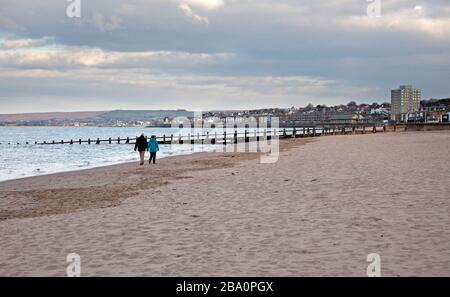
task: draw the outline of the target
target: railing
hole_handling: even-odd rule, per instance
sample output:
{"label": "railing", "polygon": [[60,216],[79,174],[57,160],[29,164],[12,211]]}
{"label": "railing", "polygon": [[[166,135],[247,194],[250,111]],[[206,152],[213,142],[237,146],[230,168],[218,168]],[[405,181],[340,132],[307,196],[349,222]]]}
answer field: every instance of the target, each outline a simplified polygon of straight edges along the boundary
{"label": "railing", "polygon": [[[160,144],[183,144],[187,143],[196,144],[220,144],[225,145],[235,143],[240,143],[254,141],[259,141],[262,139],[266,139],[270,140],[274,135],[283,138],[312,137],[336,135],[361,134],[394,131],[400,131],[396,126],[375,126],[371,127],[363,126],[356,126],[350,127],[317,128],[304,127],[302,128],[278,128],[258,129],[241,131],[235,130],[231,133],[225,130],[218,133],[217,129],[211,133],[207,131],[204,133],[192,133],[173,135],[175,134],[164,134],[155,137]],[[134,145],[137,137],[127,137],[123,138],[119,137],[117,138],[76,139],[64,140],[39,141],[19,143],[14,143],[8,142],[9,145],[14,144],[20,145],[21,144],[29,145],[33,144],[37,145],[76,144],[99,144],[103,143],[110,144],[127,144]]]}

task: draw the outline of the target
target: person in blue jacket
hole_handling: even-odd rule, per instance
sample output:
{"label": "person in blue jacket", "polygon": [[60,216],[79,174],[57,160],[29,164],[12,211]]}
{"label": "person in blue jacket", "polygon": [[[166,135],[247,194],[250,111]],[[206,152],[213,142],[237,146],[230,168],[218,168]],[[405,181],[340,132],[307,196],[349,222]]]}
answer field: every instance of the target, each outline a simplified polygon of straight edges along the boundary
{"label": "person in blue jacket", "polygon": [[156,158],[156,154],[159,150],[159,146],[156,138],[153,134],[148,142],[148,150],[150,153],[149,165],[152,161],[153,159],[153,164],[155,164]]}

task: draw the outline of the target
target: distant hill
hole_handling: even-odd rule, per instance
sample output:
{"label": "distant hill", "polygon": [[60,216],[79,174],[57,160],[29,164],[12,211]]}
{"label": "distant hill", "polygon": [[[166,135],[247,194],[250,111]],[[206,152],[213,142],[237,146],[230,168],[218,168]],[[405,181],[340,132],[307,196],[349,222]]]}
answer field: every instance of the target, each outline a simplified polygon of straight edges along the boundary
{"label": "distant hill", "polygon": [[450,106],[450,98],[446,98],[445,99],[441,99],[440,98],[439,103],[449,106]]}
{"label": "distant hill", "polygon": [[103,121],[142,121],[156,119],[163,119],[167,117],[171,118],[176,117],[192,117],[195,113],[181,109],[179,110],[125,110],[103,111],[75,112],[60,112],[38,113],[8,114],[0,114],[0,122],[10,122],[33,121],[40,121],[57,120],[62,121],[66,120],[71,121],[92,120]]}
{"label": "distant hill", "polygon": [[450,98],[447,98],[439,99],[432,98],[427,100],[422,100],[421,103],[422,105],[429,106],[437,104],[445,105],[450,106]]}
{"label": "distant hill", "polygon": [[93,111],[91,112],[59,112],[37,113],[10,114],[0,114],[0,121],[6,122],[27,121],[52,120],[78,120],[94,118],[109,112],[105,111]]}
{"label": "distant hill", "polygon": [[100,118],[107,120],[118,120],[125,121],[142,120],[140,121],[155,119],[163,119],[166,117],[172,118],[177,117],[191,117],[195,114],[189,111],[180,109],[181,110],[118,110],[112,111],[99,115]]}

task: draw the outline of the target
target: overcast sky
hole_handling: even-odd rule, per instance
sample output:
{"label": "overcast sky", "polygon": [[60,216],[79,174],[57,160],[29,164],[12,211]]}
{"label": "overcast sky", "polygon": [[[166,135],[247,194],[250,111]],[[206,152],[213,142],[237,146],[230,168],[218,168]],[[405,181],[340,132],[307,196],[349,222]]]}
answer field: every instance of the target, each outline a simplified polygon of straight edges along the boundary
{"label": "overcast sky", "polygon": [[422,89],[424,98],[450,97],[450,1],[381,0],[381,17],[368,17],[367,8],[371,3],[365,0],[128,0],[81,0],[81,18],[68,18],[65,10],[70,3],[65,0],[0,0],[0,113],[126,109],[245,109],[250,108],[303,106],[309,103],[334,105],[354,100],[359,102],[390,101],[390,90],[402,84],[412,84]]}

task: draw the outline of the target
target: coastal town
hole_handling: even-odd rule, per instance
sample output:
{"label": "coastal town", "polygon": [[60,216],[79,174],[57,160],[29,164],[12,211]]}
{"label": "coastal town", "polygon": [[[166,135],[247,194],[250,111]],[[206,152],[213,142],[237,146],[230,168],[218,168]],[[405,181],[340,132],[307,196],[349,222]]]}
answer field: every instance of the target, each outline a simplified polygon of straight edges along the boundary
{"label": "coastal town", "polygon": [[[81,291],[84,280],[98,288],[100,294],[144,291],[157,296],[286,296],[328,290],[335,293],[387,292],[381,281],[364,278],[384,278],[405,294],[419,289],[444,291],[445,278],[450,276],[450,82],[450,0],[413,1],[409,0],[314,1],[310,0],[38,0],[1,0],[0,20],[0,276],[5,292],[32,288],[37,292],[63,292],[73,288]],[[420,276],[432,281],[432,287],[421,283]],[[61,290],[48,277],[64,282]],[[362,281],[363,291],[354,285]]]}
{"label": "coastal town", "polygon": [[[402,123],[449,123],[450,113],[450,98],[422,100],[421,95],[421,90],[408,85],[402,85],[399,89],[391,90],[391,102],[358,103],[352,100],[346,104],[330,106],[322,104],[315,105],[309,104],[305,107],[273,108],[246,110],[228,110],[206,111],[202,113],[203,120],[235,118],[264,117],[278,117],[281,126],[324,125],[360,124],[364,125]],[[68,126],[81,127],[86,126],[109,127],[170,127],[178,117],[185,117],[193,119],[195,113],[182,109],[177,110],[145,111],[119,110],[106,112],[68,113],[53,113],[43,114],[40,118],[39,114],[32,114],[33,118],[28,118],[27,115],[0,115],[0,126]]]}

